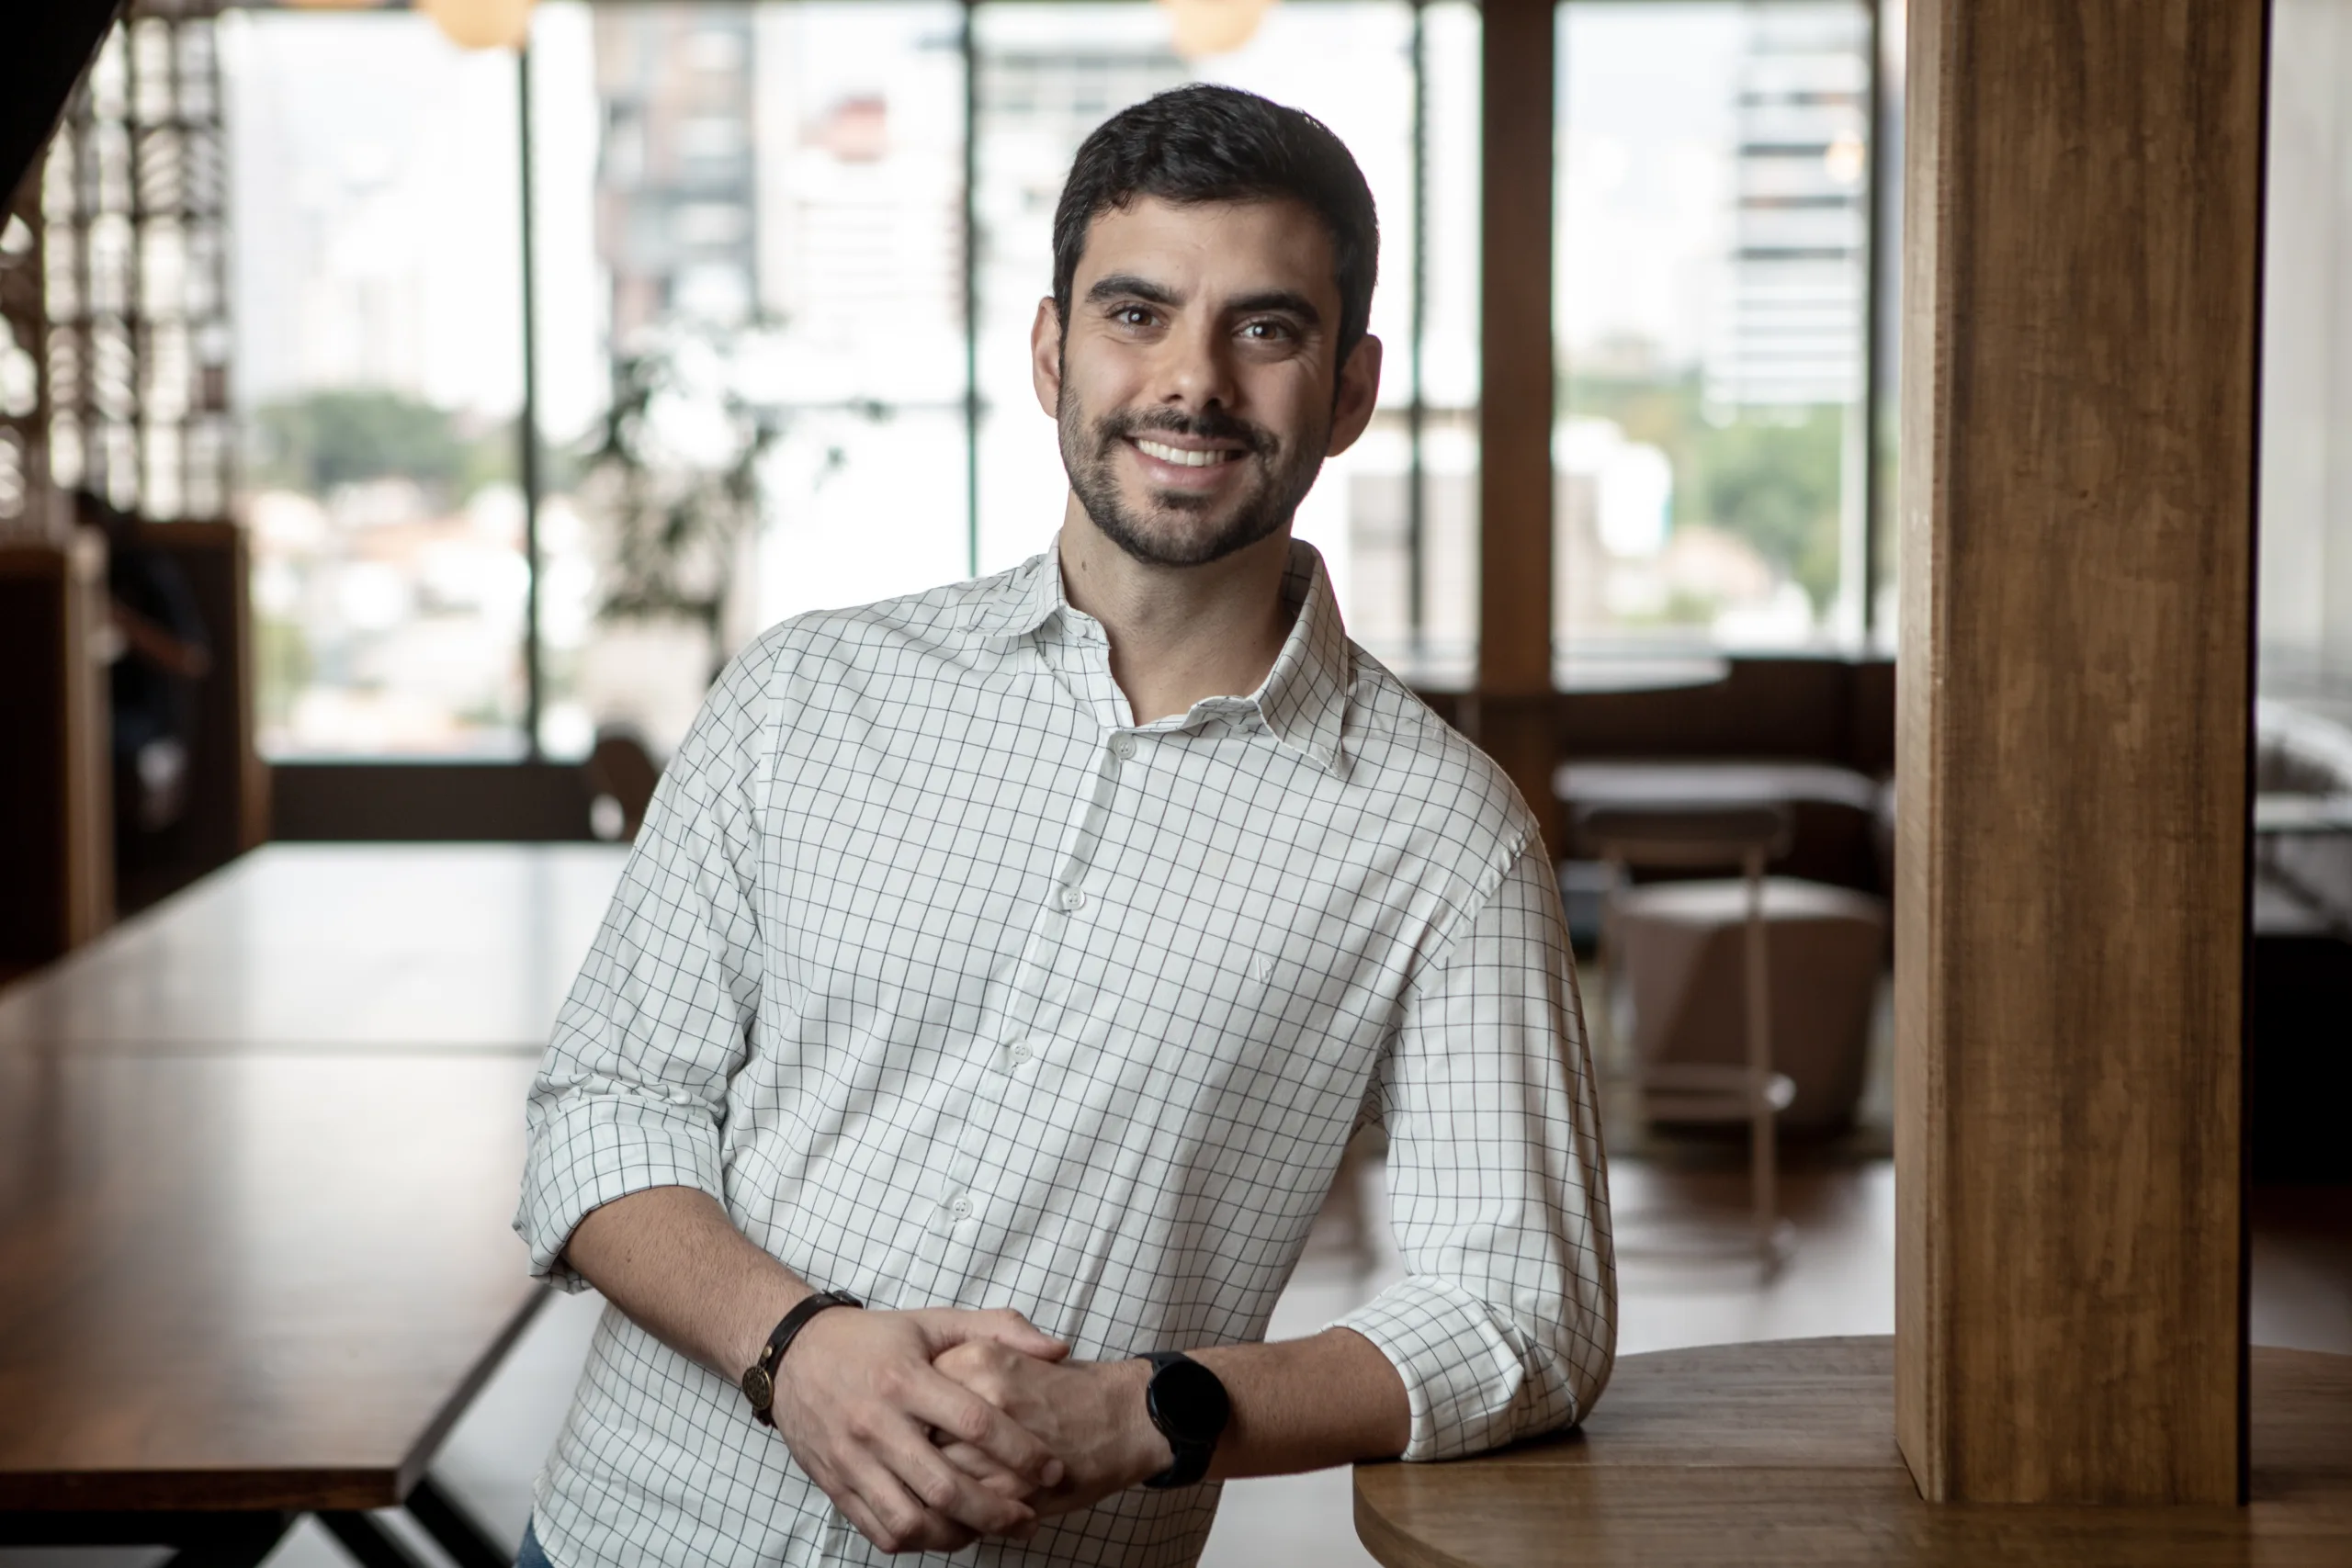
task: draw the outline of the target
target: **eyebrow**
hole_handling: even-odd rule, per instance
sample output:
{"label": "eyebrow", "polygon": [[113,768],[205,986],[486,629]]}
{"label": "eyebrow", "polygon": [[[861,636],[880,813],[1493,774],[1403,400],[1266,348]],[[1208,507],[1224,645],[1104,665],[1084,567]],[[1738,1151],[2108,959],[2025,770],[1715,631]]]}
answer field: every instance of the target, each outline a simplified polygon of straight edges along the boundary
{"label": "eyebrow", "polygon": [[[1104,276],[1091,287],[1086,296],[1089,304],[1124,299],[1172,307],[1182,304],[1182,297],[1168,287],[1136,275],[1117,274]],[[1321,325],[1321,314],[1309,298],[1294,290],[1271,289],[1242,296],[1227,302],[1225,310],[1233,314],[1280,312],[1293,315],[1310,326]]]}
{"label": "eyebrow", "polygon": [[1088,303],[1096,303],[1116,299],[1134,299],[1159,305],[1174,306],[1182,302],[1180,298],[1171,288],[1136,275],[1113,274],[1097,280],[1090,288],[1087,295]]}
{"label": "eyebrow", "polygon": [[1307,325],[1321,325],[1321,316],[1314,303],[1304,295],[1292,290],[1273,289],[1240,297],[1227,303],[1228,311],[1237,314],[1280,312],[1295,316]]}

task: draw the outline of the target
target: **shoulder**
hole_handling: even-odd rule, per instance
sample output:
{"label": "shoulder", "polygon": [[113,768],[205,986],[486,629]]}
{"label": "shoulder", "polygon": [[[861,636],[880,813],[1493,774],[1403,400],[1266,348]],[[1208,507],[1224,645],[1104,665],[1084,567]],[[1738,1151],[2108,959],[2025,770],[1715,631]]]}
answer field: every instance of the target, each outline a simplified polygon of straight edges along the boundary
{"label": "shoulder", "polygon": [[968,677],[984,653],[978,625],[1018,592],[1023,569],[861,605],[805,612],[767,627],[729,659],[712,685],[680,756],[702,762],[724,752],[772,755],[785,735],[835,711],[895,700],[922,702],[941,684]]}
{"label": "shoulder", "polygon": [[931,682],[957,683],[989,667],[993,657],[986,635],[991,624],[1015,611],[1039,564],[1035,558],[1006,571],[865,604],[806,612],[771,626],[734,656],[714,690],[713,700],[733,699],[788,718],[796,706],[897,693],[911,698]]}
{"label": "shoulder", "polygon": [[748,672],[773,677],[813,665],[852,670],[868,665],[877,657],[929,654],[953,658],[973,644],[979,623],[1017,593],[1027,565],[988,577],[951,583],[916,593],[858,605],[806,612],[769,626],[736,658]]}
{"label": "shoulder", "polygon": [[1367,790],[1381,809],[1411,825],[1419,850],[1456,883],[1461,897],[1471,902],[1491,890],[1529,846],[1539,842],[1538,826],[1515,784],[1494,761],[1441,716],[1375,658],[1351,644],[1354,671],[1345,742],[1351,787]]}

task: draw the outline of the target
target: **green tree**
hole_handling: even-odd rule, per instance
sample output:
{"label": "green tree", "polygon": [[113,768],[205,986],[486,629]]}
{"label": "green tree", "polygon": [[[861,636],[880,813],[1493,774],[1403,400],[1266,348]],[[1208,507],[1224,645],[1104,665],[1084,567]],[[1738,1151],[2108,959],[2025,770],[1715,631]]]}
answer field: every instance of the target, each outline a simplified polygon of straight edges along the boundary
{"label": "green tree", "polygon": [[1804,587],[1816,607],[1827,604],[1836,592],[1838,571],[1842,411],[1835,407],[1810,407],[1790,420],[1747,414],[1721,426],[1704,425],[1695,446],[1698,490],[1712,522],[1746,540],[1769,562]]}
{"label": "green tree", "polygon": [[1776,411],[1743,411],[1721,424],[1706,418],[1701,378],[1694,369],[1670,378],[1572,376],[1562,389],[1566,407],[1575,413],[1614,420],[1631,440],[1654,445],[1666,453],[1674,474],[1673,523],[1716,526],[1748,542],[1767,562],[1803,586],[1819,607],[1836,592],[1839,562],[1839,492],[1842,480],[1843,410],[1826,405]]}
{"label": "green tree", "polygon": [[459,434],[451,415],[425,401],[386,389],[318,390],[260,408],[255,418],[261,445],[256,468],[263,479],[321,495],[339,485],[390,477],[406,478],[452,499],[461,498],[469,469],[469,446]]}

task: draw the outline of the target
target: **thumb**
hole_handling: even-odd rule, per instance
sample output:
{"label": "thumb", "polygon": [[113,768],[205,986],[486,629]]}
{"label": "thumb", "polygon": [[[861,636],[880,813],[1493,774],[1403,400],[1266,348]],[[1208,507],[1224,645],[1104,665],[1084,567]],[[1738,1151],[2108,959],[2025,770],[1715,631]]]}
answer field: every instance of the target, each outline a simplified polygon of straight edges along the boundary
{"label": "thumb", "polygon": [[1069,1357],[1072,1348],[1068,1342],[1055,1338],[1023,1321],[1017,1325],[989,1332],[983,1337],[1021,1354],[1049,1362],[1058,1362]]}
{"label": "thumb", "polygon": [[943,1314],[934,1324],[935,1338],[933,1356],[952,1345],[977,1342],[992,1343],[1022,1355],[1050,1362],[1062,1360],[1070,1354],[1071,1346],[1041,1331],[1016,1310],[1000,1309],[976,1312],[967,1311]]}

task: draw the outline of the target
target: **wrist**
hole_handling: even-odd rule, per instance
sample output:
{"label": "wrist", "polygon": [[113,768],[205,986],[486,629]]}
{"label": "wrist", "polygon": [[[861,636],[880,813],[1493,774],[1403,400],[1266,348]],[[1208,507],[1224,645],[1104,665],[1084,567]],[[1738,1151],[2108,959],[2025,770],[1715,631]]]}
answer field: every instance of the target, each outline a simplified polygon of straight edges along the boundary
{"label": "wrist", "polygon": [[1148,1415],[1148,1393],[1154,1368],[1148,1359],[1135,1358],[1105,1364],[1114,1381],[1113,1395],[1120,1418],[1118,1428],[1123,1438],[1122,1451],[1124,1458],[1120,1474],[1124,1486],[1136,1486],[1167,1470],[1173,1461],[1172,1446]]}

